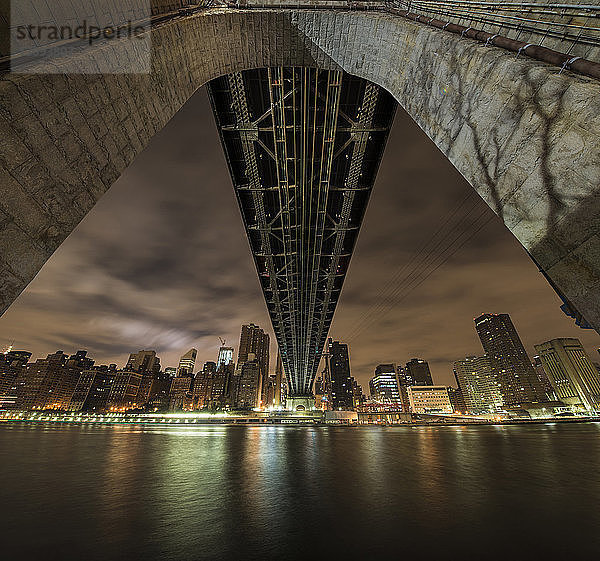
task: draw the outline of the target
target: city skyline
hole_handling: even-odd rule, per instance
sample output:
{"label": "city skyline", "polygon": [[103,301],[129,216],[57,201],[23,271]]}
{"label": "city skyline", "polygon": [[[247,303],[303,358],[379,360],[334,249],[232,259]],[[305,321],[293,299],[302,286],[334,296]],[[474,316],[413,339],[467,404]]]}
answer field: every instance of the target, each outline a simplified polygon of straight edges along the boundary
{"label": "city skyline", "polygon": [[[271,334],[271,363],[275,359],[274,336],[251,258],[205,92],[201,91],[181,110],[63,244],[24,293],[0,320],[0,344],[26,345],[37,357],[62,347],[87,349],[103,363],[114,362],[133,348],[158,347],[163,363],[176,366],[181,352],[195,346],[201,361],[219,347],[218,336],[237,345],[240,324],[255,322]],[[578,337],[586,348],[596,349],[600,344],[597,333],[579,328],[559,308],[559,299],[499,219],[492,219],[465,246],[423,283],[352,340],[347,339],[360,319],[381,303],[380,291],[435,232],[441,220],[471,189],[404,112],[399,110],[329,336],[349,343],[353,374],[365,388],[376,364],[426,357],[436,381],[452,384],[452,361],[478,351],[479,343],[470,319],[487,312],[509,312],[530,356],[535,344],[557,337]],[[481,201],[467,204],[457,230],[469,232],[469,214],[492,216]],[[398,175],[407,189],[397,189]],[[132,220],[130,214],[133,207],[138,212]]]}
{"label": "city skyline", "polygon": [[[250,322],[240,326],[240,337],[238,345],[227,346],[219,345],[215,350],[214,355],[197,355],[197,349],[181,350],[179,358],[175,362],[176,366],[161,360],[160,345],[148,350],[130,351],[118,360],[108,362],[98,359],[87,349],[71,349],[67,351],[63,348],[45,351],[38,355],[26,347],[18,348],[12,344],[0,349],[0,353],[4,352],[23,353],[30,355],[31,362],[56,352],[65,352],[66,355],[83,353],[97,365],[115,364],[117,368],[137,370],[140,366],[131,362],[139,357],[151,355],[158,365],[155,371],[178,377],[183,364],[193,355],[194,366],[187,373],[193,375],[201,373],[211,362],[216,367],[224,350],[232,354],[231,364],[236,368],[248,360],[248,348],[240,356],[240,344],[248,346],[248,327],[251,333],[256,332],[263,334],[264,330],[258,325]],[[396,377],[406,376],[409,385],[414,384],[457,386],[458,381],[454,373],[458,363],[469,363],[469,361],[487,359],[485,349],[479,348],[461,357],[455,357],[447,366],[452,374],[449,382],[430,371],[430,360],[426,357],[418,357],[402,358],[386,363],[374,357],[371,361],[373,365],[370,371],[364,374],[364,379],[355,372],[352,360],[352,349],[348,344],[330,337],[323,351],[323,357],[320,363],[319,374],[328,368],[327,357],[331,352],[331,344],[343,347],[345,355],[349,361],[349,369],[346,375],[356,379],[362,387],[368,388],[373,378],[384,367],[392,366],[396,368]],[[275,376],[277,365],[276,343],[274,352],[271,344],[267,365],[272,364],[265,372],[261,367],[261,376]],[[552,337],[535,345],[532,353],[525,348],[528,361],[532,367],[532,373],[535,366],[536,348],[550,341],[564,339],[560,337]],[[581,345],[592,361],[600,367],[600,347],[594,347],[591,352],[582,342]],[[425,367],[424,373],[416,377],[410,372],[410,368],[421,364]],[[484,314],[478,318],[473,318],[475,331],[477,333],[477,321],[484,316],[507,316],[510,323],[510,314]],[[570,338],[580,342],[580,338]],[[520,335],[517,330],[516,337]]]}

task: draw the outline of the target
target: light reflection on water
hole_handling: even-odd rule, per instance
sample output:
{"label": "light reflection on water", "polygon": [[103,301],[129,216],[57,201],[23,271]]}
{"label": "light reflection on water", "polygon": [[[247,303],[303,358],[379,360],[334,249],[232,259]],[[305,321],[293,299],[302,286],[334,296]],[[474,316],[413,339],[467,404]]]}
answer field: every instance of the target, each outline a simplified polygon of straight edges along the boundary
{"label": "light reflection on water", "polygon": [[0,461],[2,550],[7,559],[29,559],[41,556],[51,559],[290,559],[327,556],[370,559],[385,555],[455,559],[575,558],[600,551],[600,424],[473,427],[333,427],[145,426],[139,425],[75,426],[49,424],[3,424],[0,428]]}

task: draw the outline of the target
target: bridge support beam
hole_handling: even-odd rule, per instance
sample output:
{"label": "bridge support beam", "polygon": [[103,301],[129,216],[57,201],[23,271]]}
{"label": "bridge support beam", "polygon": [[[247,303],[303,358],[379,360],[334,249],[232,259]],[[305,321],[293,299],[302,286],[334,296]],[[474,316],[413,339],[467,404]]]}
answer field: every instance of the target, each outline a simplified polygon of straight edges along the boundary
{"label": "bridge support beam", "polygon": [[[0,82],[0,312],[6,309],[113,182],[198,87],[217,76],[246,69],[277,66],[311,66],[344,71],[374,82],[390,92],[505,223],[573,310],[600,332],[600,83],[502,50],[386,13],[315,10],[245,10],[215,9],[185,17],[167,18],[152,28],[152,73],[145,75],[4,74]],[[95,57],[111,56],[114,45],[110,41],[79,54],[82,64],[92,64]],[[56,60],[55,72],[60,72],[61,60]]]}

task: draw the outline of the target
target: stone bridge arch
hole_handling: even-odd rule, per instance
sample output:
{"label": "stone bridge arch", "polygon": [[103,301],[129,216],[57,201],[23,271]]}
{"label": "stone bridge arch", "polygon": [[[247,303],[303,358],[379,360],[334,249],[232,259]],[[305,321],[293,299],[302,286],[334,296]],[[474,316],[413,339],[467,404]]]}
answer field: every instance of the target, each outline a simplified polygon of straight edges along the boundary
{"label": "stone bridge arch", "polygon": [[[342,70],[371,81],[387,89],[514,234],[576,316],[582,317],[600,332],[600,82],[491,46],[380,11],[215,8],[193,13],[169,12],[169,0],[154,0],[165,9],[149,31],[152,41],[151,72],[147,74],[60,74],[75,61],[88,66],[108,57],[136,56],[136,52],[116,48],[116,41],[108,41],[52,61],[56,74],[38,73],[34,62],[25,73],[5,73],[0,80],[2,135],[0,146],[0,313],[7,309],[63,241],[136,156],[200,86],[214,78],[235,71],[272,66],[309,66]],[[123,6],[136,0],[122,0]]]}

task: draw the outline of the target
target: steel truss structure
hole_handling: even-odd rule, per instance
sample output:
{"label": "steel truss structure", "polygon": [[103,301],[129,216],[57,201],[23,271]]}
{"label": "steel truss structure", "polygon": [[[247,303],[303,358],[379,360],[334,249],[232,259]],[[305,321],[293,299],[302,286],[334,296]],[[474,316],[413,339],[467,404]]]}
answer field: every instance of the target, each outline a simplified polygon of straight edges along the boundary
{"label": "steel truss structure", "polygon": [[395,112],[396,102],[388,93],[374,84],[342,72],[299,67],[276,67],[232,74],[216,79],[209,84],[209,94],[253,256],[289,383],[291,396],[310,396],[314,379]]}

